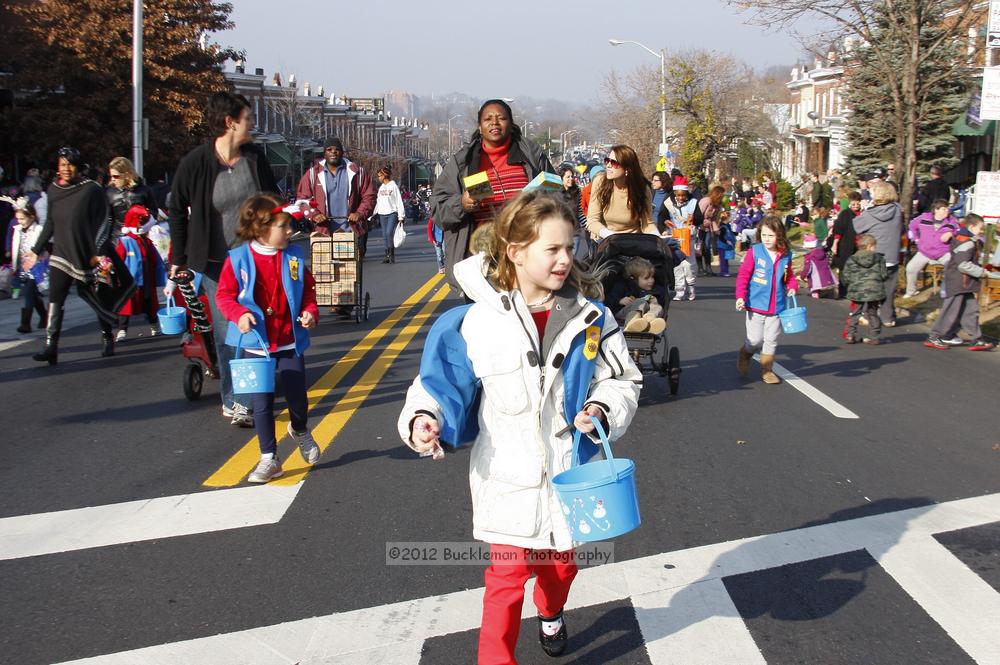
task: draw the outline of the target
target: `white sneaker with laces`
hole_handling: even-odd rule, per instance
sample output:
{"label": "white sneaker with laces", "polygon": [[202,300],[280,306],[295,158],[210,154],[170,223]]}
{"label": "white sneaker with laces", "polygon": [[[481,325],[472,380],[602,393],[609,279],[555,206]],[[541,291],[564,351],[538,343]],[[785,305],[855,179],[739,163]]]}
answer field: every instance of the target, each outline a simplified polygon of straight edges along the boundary
{"label": "white sneaker with laces", "polygon": [[299,448],[303,458],[309,465],[314,465],[319,459],[321,452],[310,431],[306,431],[302,433],[295,433],[290,422],[287,426],[288,435],[295,441]]}
{"label": "white sneaker with laces", "polygon": [[265,483],[275,478],[282,476],[283,472],[280,461],[275,455],[269,458],[261,458],[256,468],[250,474],[247,480],[251,483]]}
{"label": "white sneaker with laces", "polygon": [[115,340],[117,342],[123,342],[127,337],[127,331],[124,329],[120,329],[117,334]]}
{"label": "white sneaker with laces", "polygon": [[965,341],[961,338],[957,336],[952,337],[954,338],[948,339],[942,339],[941,341],[945,344],[951,346],[960,346],[964,345]]}
{"label": "white sneaker with laces", "polygon": [[234,403],[232,410],[232,415],[231,424],[236,426],[248,428],[254,427],[254,417],[247,407],[237,403]]}

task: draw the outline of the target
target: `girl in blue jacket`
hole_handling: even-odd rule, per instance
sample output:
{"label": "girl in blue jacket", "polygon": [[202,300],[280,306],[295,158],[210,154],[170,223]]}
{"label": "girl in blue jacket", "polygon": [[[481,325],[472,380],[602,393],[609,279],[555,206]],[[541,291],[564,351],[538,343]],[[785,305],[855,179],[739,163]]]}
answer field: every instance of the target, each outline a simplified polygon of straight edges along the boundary
{"label": "girl in blue jacket", "polygon": [[770,384],[780,383],[778,376],[773,372],[774,356],[781,327],[778,315],[789,306],[786,298],[796,294],[797,284],[791,261],[791,253],[782,221],[776,215],[768,215],[762,221],[758,231],[758,241],[744,257],[736,282],[736,311],[746,311],[746,338],[738,353],[737,370],[745,376],[749,369],[749,362],[756,348],[761,347],[760,360],[763,382]]}

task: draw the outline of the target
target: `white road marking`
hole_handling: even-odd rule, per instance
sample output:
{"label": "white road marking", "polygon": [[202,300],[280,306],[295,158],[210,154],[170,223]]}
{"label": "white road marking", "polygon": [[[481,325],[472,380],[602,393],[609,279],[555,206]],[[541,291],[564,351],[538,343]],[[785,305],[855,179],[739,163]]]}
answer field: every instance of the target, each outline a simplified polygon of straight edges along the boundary
{"label": "white road marking", "polygon": [[687,665],[767,665],[720,578],[716,578],[681,587],[632,596],[632,601],[650,660],[654,663],[683,663]]}
{"label": "white road marking", "polygon": [[0,519],[0,560],[42,555],[140,541],[277,523],[292,503],[301,485],[282,487],[265,485],[196,493]]}
{"label": "white road marking", "polygon": [[[1000,493],[661,554],[580,570],[566,609],[631,598],[654,665],[699,662],[705,651],[691,652],[707,644],[726,658],[715,662],[761,664],[761,655],[731,603],[719,595],[725,577],[867,548],[919,603],[929,602],[928,611],[966,652],[980,663],[997,663],[984,643],[995,633],[997,593],[972,579],[974,573],[958,571],[962,564],[945,551],[932,552],[925,541],[932,534],[991,523],[1000,518]],[[479,588],[263,627],[72,661],[74,665],[178,665],[211,663],[215,665],[269,665],[386,662],[402,665],[417,664],[423,639],[479,628],[483,588]],[[965,630],[953,627],[967,620],[966,601],[973,612],[985,606],[982,616]],[[535,613],[528,586],[523,614],[526,619]],[[931,556],[925,568],[917,558]],[[388,660],[379,660],[380,654],[392,654]]]}
{"label": "white road marking", "polygon": [[[847,419],[858,419],[859,416],[787,369],[775,361],[773,365],[773,370],[782,380],[836,417]],[[754,354],[753,359],[759,362],[759,354]]]}
{"label": "white road marking", "polygon": [[978,575],[953,556],[950,551],[928,534],[906,535],[899,543],[891,544],[878,558],[882,566],[921,607],[977,662],[1000,664],[1000,641],[997,636],[1000,625],[1000,595]]}

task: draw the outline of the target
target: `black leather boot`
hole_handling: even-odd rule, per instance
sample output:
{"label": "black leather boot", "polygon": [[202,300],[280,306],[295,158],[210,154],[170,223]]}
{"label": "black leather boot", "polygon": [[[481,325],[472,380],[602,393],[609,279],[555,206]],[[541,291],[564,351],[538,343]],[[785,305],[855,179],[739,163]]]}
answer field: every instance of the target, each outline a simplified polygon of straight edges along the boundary
{"label": "black leather boot", "polygon": [[20,325],[15,329],[19,333],[27,333],[31,331],[31,327],[30,326],[32,310],[29,308],[21,308],[21,320]]}
{"label": "black leather boot", "polygon": [[47,362],[51,365],[57,364],[57,351],[63,317],[63,311],[62,306],[50,303],[48,310],[48,318],[47,322],[45,347],[42,351],[33,355],[33,360],[40,362]]}
{"label": "black leather boot", "polygon": [[390,263],[390,251],[386,249],[384,257],[382,261],[383,264],[387,264]]}
{"label": "black leather boot", "polygon": [[388,250],[389,256],[389,261],[390,265],[395,263],[394,248]]}
{"label": "black leather boot", "polygon": [[102,350],[101,355],[103,357],[109,357],[114,355],[114,344],[115,346],[113,330],[110,325],[102,323],[101,326]]}
{"label": "black leather boot", "polygon": [[46,309],[40,305],[36,308],[39,315],[39,320],[35,330],[42,330],[46,328],[48,324],[48,315]]}

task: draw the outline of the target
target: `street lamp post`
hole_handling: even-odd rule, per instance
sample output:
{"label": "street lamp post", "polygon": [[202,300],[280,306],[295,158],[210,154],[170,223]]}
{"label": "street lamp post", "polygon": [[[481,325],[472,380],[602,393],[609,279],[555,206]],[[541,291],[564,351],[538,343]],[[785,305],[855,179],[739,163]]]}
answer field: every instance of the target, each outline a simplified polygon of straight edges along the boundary
{"label": "street lamp post", "polygon": [[143,175],[143,101],[142,94],[143,72],[142,66],[143,56],[143,0],[134,0],[133,7],[133,49],[132,68],[133,102],[133,165],[137,174]]}
{"label": "street lamp post", "polygon": [[610,39],[609,42],[612,46],[616,46],[627,43],[636,45],[645,50],[654,56],[660,59],[661,67],[661,93],[660,97],[661,109],[661,145],[666,145],[666,88],[665,65],[665,49],[661,49],[659,53],[636,41]]}
{"label": "street lamp post", "polygon": [[452,120],[457,118],[462,117],[462,114],[457,114],[448,119],[448,151],[449,156],[453,154],[452,141],[452,130],[451,126]]}

